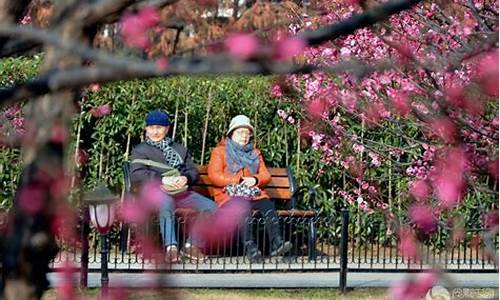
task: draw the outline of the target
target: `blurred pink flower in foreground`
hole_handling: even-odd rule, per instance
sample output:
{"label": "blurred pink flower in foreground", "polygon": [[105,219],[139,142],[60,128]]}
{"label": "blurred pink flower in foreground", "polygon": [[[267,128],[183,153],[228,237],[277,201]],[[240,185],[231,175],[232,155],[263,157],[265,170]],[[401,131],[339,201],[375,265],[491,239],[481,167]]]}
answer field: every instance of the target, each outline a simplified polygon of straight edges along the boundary
{"label": "blurred pink flower in foreground", "polygon": [[75,300],[80,299],[76,293],[76,291],[73,280],[73,273],[78,270],[76,265],[74,265],[70,262],[66,261],[61,268],[61,271],[56,274],[60,277],[59,284],[56,289],[57,299],[68,300]]}
{"label": "blurred pink flower in foreground", "polygon": [[225,45],[231,55],[244,60],[249,58],[255,54],[259,46],[259,42],[255,36],[250,34],[231,34],[225,41]]}
{"label": "blurred pink flower in foreground", "polygon": [[413,279],[403,282],[401,282],[391,288],[390,293],[390,298],[396,300],[414,300],[421,299],[436,282],[438,278],[437,274],[430,272],[423,272],[417,274]]}
{"label": "blurred pink flower in foreground", "polygon": [[426,182],[427,181],[421,180],[416,180],[418,181],[411,182],[410,185],[410,194],[418,201],[422,201],[426,199],[429,195],[430,191],[430,188]]}
{"label": "blurred pink flower in foreground", "polygon": [[498,181],[499,177],[499,162],[498,158],[490,162],[488,166],[488,170],[491,176],[492,176],[494,180]]}
{"label": "blurred pink flower in foreground", "polygon": [[141,189],[137,200],[133,201],[129,199],[124,200],[121,207],[119,211],[121,217],[125,222],[134,223],[140,223],[146,221],[147,217],[152,213],[160,209],[164,202],[165,193],[161,190],[159,181],[153,181],[146,182]]}
{"label": "blurred pink flower in foreground", "polygon": [[286,60],[291,58],[299,54],[306,48],[307,44],[303,39],[293,37],[291,38],[287,38],[283,40],[276,42],[274,50],[273,58],[280,60]]}
{"label": "blurred pink flower in foreground", "polygon": [[433,134],[441,139],[445,142],[448,143],[452,143],[454,140],[456,131],[455,126],[452,121],[445,117],[443,117],[443,118],[435,120],[429,124],[431,130]]}
{"label": "blurred pink flower in foreground", "polygon": [[133,47],[144,49],[148,47],[150,43],[147,31],[158,24],[160,20],[160,16],[157,10],[151,7],[148,7],[143,9],[134,15],[129,15],[123,16],[120,22],[122,27],[121,32],[125,43]]}
{"label": "blurred pink flower in foreground", "polygon": [[143,235],[139,235],[141,236],[136,236],[136,242],[140,247],[140,251],[145,259],[154,259],[158,261],[160,261],[160,257],[161,249],[157,248],[151,238],[151,237]]}
{"label": "blurred pink flower in foreground", "polygon": [[402,116],[405,116],[411,112],[411,107],[408,95],[406,93],[398,91],[396,91],[392,93],[392,99],[396,113]]}
{"label": "blurred pink flower in foreground", "polygon": [[168,65],[168,59],[164,57],[159,59],[155,62],[156,67],[158,70],[159,71],[165,71],[167,69]]}
{"label": "blurred pink flower in foreground", "polygon": [[122,204],[119,210],[119,214],[121,219],[125,222],[130,223],[141,223],[145,221],[148,215],[146,211],[144,209],[139,203],[131,201],[132,200],[125,200]]}
{"label": "blurred pink flower in foreground", "polygon": [[47,198],[42,188],[36,185],[29,185],[22,188],[19,194],[19,198],[18,200],[19,206],[26,214],[33,215],[39,213],[43,207],[47,199]]}
{"label": "blurred pink flower in foreground", "polygon": [[409,217],[412,222],[416,224],[417,228],[419,228],[422,232],[426,233],[430,233],[434,232],[437,228],[438,223],[432,207],[425,205],[417,204],[413,204],[409,209]]}
{"label": "blurred pink flower in foreground", "polygon": [[218,241],[223,241],[231,237],[235,231],[245,220],[250,211],[249,199],[244,197],[233,197],[232,199],[217,209],[215,213],[197,222],[193,228],[193,231],[199,236],[203,237],[209,245]]}
{"label": "blurred pink flower in foreground", "polygon": [[164,200],[165,194],[161,189],[158,181],[154,180],[150,181],[143,185],[139,195],[139,201],[142,205],[143,209],[149,212],[157,210],[162,206]]}
{"label": "blurred pink flower in foreground", "polygon": [[413,233],[410,229],[406,228],[400,231],[399,238],[400,240],[398,249],[401,255],[405,257],[407,259],[412,259],[416,260],[418,257],[418,251],[416,242]]}
{"label": "blurred pink flower in foreground", "polygon": [[482,88],[485,93],[491,96],[498,97],[499,93],[499,54],[498,47],[488,53],[480,62],[478,66],[479,80]]}
{"label": "blurred pink flower in foreground", "polygon": [[458,203],[462,196],[462,192],[463,186],[461,180],[453,178],[448,177],[444,173],[442,176],[434,181],[435,189],[437,196],[441,202],[443,208],[450,208],[455,207]]}

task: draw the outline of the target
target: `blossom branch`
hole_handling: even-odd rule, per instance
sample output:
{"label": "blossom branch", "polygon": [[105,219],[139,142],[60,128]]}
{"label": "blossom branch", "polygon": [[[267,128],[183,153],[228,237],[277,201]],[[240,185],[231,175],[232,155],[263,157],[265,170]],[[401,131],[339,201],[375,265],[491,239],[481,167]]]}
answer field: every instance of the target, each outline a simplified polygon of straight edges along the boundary
{"label": "blossom branch", "polygon": [[356,30],[367,27],[386,20],[391,16],[400,12],[411,8],[415,5],[421,2],[421,0],[405,0],[403,1],[400,0],[396,1],[391,1],[377,6],[358,15],[354,15],[346,20],[326,26],[317,30],[311,31],[307,31],[299,35],[299,37],[304,39],[310,46],[315,46],[334,39],[354,33]]}

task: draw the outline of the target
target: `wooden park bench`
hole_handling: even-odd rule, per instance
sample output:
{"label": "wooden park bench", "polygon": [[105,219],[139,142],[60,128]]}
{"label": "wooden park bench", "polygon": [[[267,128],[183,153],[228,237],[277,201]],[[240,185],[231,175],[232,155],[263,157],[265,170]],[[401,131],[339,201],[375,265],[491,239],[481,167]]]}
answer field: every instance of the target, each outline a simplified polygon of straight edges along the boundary
{"label": "wooden park bench", "polygon": [[[317,211],[315,207],[315,201],[316,195],[315,190],[311,187],[302,186],[297,188],[293,173],[290,167],[286,168],[267,168],[272,176],[271,182],[264,188],[276,205],[278,216],[285,219],[301,218],[307,221],[307,231],[308,257],[315,260],[316,254],[315,250],[316,246],[316,223],[314,219],[317,215]],[[207,174],[208,169],[206,165],[198,167],[200,175],[198,182],[192,186],[193,190],[209,198],[213,198],[213,192],[212,191],[213,185]],[[125,192],[133,195],[130,176],[130,162],[126,161],[123,164],[123,168],[125,187]],[[309,195],[307,209],[298,209],[297,206],[300,200],[305,194]],[[180,217],[193,212],[185,209],[176,209],[176,217]],[[123,231],[122,233],[122,241],[124,240]]]}

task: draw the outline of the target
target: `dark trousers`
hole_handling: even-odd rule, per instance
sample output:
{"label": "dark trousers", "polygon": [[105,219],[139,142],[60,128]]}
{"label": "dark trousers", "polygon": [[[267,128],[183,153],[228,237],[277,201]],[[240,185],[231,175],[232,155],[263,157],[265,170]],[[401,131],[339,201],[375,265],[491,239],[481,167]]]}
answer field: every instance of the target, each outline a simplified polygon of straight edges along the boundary
{"label": "dark trousers", "polygon": [[279,227],[278,216],[275,207],[274,203],[269,199],[261,199],[263,200],[250,201],[250,210],[249,215],[241,227],[240,233],[243,238],[244,243],[249,242],[254,240],[253,233],[252,219],[251,215],[253,210],[257,210],[262,218],[264,218],[264,222],[265,226],[271,245],[275,243],[279,243],[281,239]]}

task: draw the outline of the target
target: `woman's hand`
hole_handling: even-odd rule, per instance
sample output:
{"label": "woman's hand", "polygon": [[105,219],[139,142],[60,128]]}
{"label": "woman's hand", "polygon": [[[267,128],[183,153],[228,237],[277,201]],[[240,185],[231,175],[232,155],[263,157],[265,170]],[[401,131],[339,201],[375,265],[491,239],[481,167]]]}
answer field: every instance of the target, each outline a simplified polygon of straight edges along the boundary
{"label": "woman's hand", "polygon": [[247,186],[251,187],[256,185],[257,183],[257,181],[255,177],[242,177],[242,181],[241,183]]}

